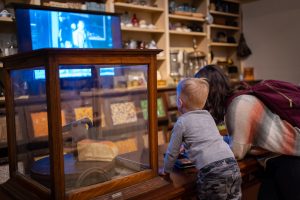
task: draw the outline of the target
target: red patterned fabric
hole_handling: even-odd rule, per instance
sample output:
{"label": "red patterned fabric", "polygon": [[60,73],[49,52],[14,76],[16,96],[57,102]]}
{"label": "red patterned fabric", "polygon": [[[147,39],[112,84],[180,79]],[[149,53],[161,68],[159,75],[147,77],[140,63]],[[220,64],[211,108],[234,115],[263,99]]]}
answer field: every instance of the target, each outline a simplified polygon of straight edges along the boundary
{"label": "red patterned fabric", "polygon": [[225,118],[225,120],[228,131],[232,136],[233,141],[232,144],[232,149],[237,159],[242,159],[253,145],[258,146],[275,153],[300,156],[300,129],[293,126],[285,120],[282,120],[278,115],[274,113],[261,101],[256,97],[252,95],[240,95],[233,100],[229,106]]}

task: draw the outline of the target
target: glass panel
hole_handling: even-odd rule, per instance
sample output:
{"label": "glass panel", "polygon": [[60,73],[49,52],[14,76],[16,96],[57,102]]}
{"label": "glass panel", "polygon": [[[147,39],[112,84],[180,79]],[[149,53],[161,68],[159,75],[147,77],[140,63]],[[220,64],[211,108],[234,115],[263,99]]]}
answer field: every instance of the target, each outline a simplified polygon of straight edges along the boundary
{"label": "glass panel", "polygon": [[73,189],[99,183],[100,183],[130,175],[150,168],[149,163],[150,158],[148,148],[148,118],[147,113],[143,112],[142,106],[148,106],[147,77],[148,65],[116,66],[108,65],[82,66],[65,66],[60,66],[61,109],[65,116],[66,125],[63,128],[64,150],[65,178],[66,191]]}
{"label": "glass panel", "polygon": [[[46,91],[45,82],[45,77],[42,77],[43,67],[31,68],[33,69],[16,70],[12,71],[11,75],[13,87],[13,96],[15,104],[15,113],[17,148],[18,172],[37,181],[47,187],[50,187],[49,155],[48,138],[48,129],[47,106],[45,91]],[[47,162],[43,161],[47,158]]]}

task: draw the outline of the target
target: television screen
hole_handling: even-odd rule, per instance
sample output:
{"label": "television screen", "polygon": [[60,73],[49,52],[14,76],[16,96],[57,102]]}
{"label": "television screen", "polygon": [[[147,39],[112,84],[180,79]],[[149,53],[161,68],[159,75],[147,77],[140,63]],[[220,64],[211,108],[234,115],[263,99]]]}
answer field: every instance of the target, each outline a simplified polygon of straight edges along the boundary
{"label": "television screen", "polygon": [[119,15],[98,12],[70,10],[59,8],[38,7],[38,6],[21,7],[15,6],[16,15],[18,46],[20,52],[44,48],[121,48],[121,42],[120,19]]}

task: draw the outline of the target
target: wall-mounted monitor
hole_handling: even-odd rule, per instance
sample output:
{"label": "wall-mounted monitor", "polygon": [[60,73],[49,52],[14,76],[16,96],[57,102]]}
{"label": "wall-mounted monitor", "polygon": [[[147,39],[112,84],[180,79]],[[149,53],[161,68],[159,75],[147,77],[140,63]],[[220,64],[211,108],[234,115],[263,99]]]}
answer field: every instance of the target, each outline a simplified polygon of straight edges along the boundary
{"label": "wall-mounted monitor", "polygon": [[99,12],[69,9],[49,7],[18,4],[14,4],[17,27],[17,35],[19,52],[28,51],[43,48],[109,48],[107,49],[116,48],[121,48],[121,41],[120,18],[119,14]]}

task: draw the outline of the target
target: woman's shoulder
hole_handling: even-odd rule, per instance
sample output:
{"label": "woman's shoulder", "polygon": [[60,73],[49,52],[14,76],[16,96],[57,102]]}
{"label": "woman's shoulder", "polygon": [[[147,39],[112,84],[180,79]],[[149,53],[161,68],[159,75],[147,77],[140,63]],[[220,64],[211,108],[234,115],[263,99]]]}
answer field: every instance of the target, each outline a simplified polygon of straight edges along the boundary
{"label": "woman's shoulder", "polygon": [[247,102],[251,101],[255,101],[259,100],[256,96],[248,94],[242,94],[238,96],[237,96],[232,99],[232,101],[243,101]]}
{"label": "woman's shoulder", "polygon": [[226,110],[227,110],[229,106],[230,106],[232,102],[241,101],[254,101],[258,99],[252,94],[252,92],[250,88],[249,89],[239,90],[234,91],[229,94],[226,98],[225,102],[225,106]]}
{"label": "woman's shoulder", "polygon": [[226,112],[228,115],[228,112],[236,112],[240,113],[245,111],[246,110],[250,111],[252,109],[256,109],[261,108],[259,109],[264,109],[265,107],[264,103],[255,96],[253,95],[246,94],[242,94],[242,95],[237,96],[232,99],[231,102],[229,102],[226,108]]}

